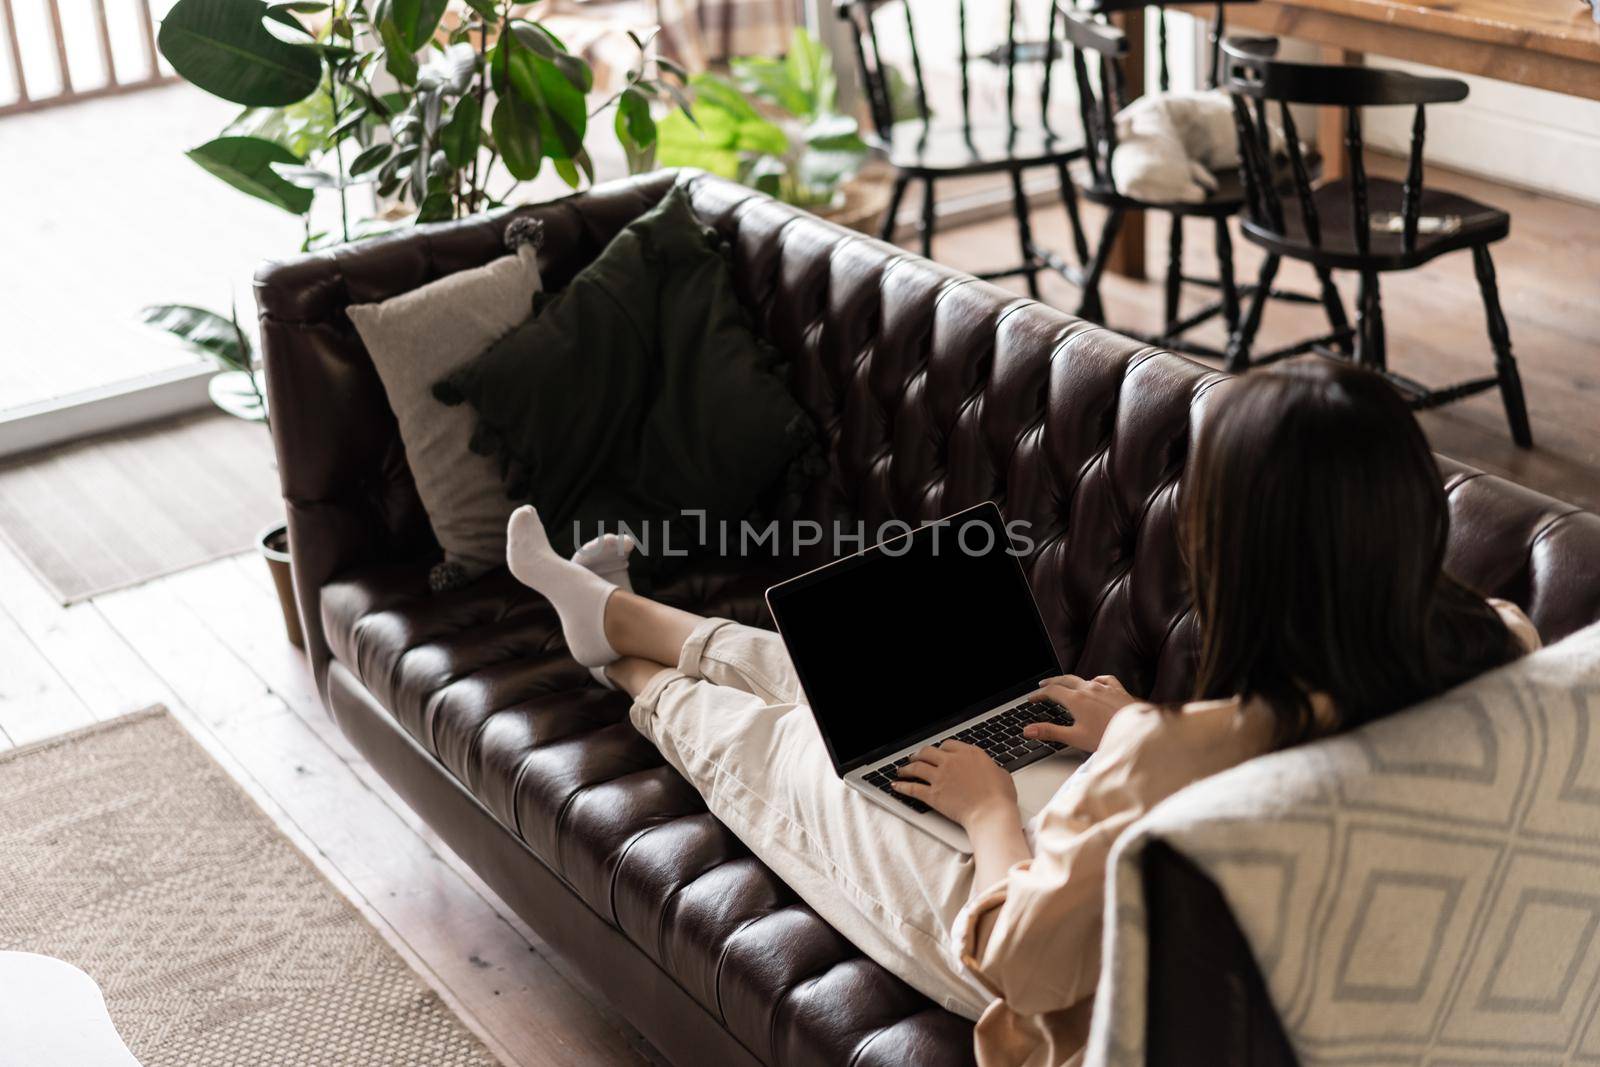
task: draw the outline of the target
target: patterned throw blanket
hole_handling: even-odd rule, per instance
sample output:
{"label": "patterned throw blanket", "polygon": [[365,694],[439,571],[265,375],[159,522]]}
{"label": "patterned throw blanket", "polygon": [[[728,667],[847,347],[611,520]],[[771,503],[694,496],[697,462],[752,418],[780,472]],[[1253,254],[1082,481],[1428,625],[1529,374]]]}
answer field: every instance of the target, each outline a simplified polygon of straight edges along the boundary
{"label": "patterned throw blanket", "polygon": [[1160,839],[1192,860],[1218,885],[1251,946],[1293,1046],[1302,1064],[1600,1064],[1600,625],[1596,625],[1405,713],[1344,736],[1266,756],[1188,788],[1158,807],[1127,835],[1112,855],[1103,972],[1086,1063],[1102,1067],[1145,1063],[1147,941],[1139,862],[1146,844]]}

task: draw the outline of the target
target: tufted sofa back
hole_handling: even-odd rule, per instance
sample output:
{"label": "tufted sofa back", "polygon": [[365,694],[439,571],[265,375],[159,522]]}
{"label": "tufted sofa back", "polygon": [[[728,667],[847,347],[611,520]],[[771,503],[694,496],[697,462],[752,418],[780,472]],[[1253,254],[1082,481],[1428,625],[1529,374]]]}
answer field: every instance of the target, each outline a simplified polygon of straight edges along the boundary
{"label": "tufted sofa back", "polygon": [[[849,525],[933,520],[989,498],[999,501],[1009,520],[1025,520],[1034,547],[1025,565],[1064,666],[1119,676],[1133,692],[1157,699],[1181,698],[1190,684],[1193,631],[1174,530],[1178,489],[1195,423],[1227,398],[1228,377],[807,215],[728,181],[666,171],[510,213],[430,226],[262,268],[255,285],[302,622],[319,680],[329,663],[319,604],[321,585],[352,565],[420,558],[434,549],[381,385],[344,311],[352,303],[379,301],[500,255],[503,227],[518,214],[541,218],[547,231],[541,258],[548,288],[560,288],[676,180],[689,182],[696,210],[729,241],[742,297],[763,331],[791,361],[794,389],[823,432],[832,472],[811,486],[803,508],[808,518]],[[1525,606],[1548,641],[1600,617],[1600,517],[1444,461],[1454,519],[1450,564],[1460,578]]]}

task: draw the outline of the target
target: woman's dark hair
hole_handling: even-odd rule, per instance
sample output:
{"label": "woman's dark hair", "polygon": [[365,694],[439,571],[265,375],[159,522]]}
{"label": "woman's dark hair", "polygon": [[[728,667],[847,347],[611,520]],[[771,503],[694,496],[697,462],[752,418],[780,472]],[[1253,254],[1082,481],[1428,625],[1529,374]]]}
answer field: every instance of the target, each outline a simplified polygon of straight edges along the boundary
{"label": "woman's dark hair", "polygon": [[1277,743],[1291,745],[1319,733],[1311,702],[1312,693],[1331,697],[1340,729],[1356,726],[1426,698],[1519,655],[1522,648],[1490,604],[1443,572],[1450,518],[1438,468],[1419,426],[1403,401],[1383,378],[1348,364],[1312,357],[1247,375],[1231,385],[1202,425],[1185,480],[1181,536],[1201,631],[1195,699],[1238,696],[1265,700],[1277,718]]}

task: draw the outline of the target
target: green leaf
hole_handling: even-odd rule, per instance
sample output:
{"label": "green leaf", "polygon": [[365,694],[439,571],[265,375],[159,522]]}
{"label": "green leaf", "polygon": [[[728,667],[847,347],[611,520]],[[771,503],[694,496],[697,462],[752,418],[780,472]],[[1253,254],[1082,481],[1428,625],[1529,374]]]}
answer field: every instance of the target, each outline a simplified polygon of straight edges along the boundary
{"label": "green leaf", "polygon": [[526,102],[536,108],[543,106],[543,94],[535,64],[540,57],[525,47],[519,47],[515,37],[505,38],[500,54],[503,58],[504,78],[509,88]]}
{"label": "green leaf", "polygon": [[450,163],[457,168],[465,167],[476,157],[480,143],[481,105],[477,97],[469,94],[461,98],[456,104],[450,119],[440,133],[440,145]]}
{"label": "green leaf", "polygon": [[264,27],[263,20],[271,15],[262,0],[178,0],[162,23],[158,40],[161,53],[183,78],[211,94],[246,106],[280,106],[298,102],[317,90],[322,78],[322,67],[316,49],[279,40]]}
{"label": "green leaf", "polygon": [[722,109],[737,120],[757,120],[761,117],[754,107],[738,88],[719,77],[709,73],[702,73],[691,79],[691,86],[694,90],[696,103]]}
{"label": "green leaf", "polygon": [[398,29],[401,38],[413,53],[423,48],[432,38],[447,7],[447,0],[391,0],[387,13]]}
{"label": "green leaf", "polygon": [[497,4],[492,0],[465,0],[466,4],[481,17],[488,21],[498,21],[500,14]]}
{"label": "green leaf", "polygon": [[267,164],[272,171],[289,184],[307,190],[323,188],[339,188],[345,185],[339,176],[295,161],[291,163],[275,162]]}
{"label": "green leaf", "polygon": [[247,108],[223,129],[222,136],[249,136],[276,142],[302,160],[330,146],[333,115],[331,102],[325,92],[319,92],[299,102],[280,108]]}
{"label": "green leaf", "polygon": [[420,205],[416,222],[421,223],[450,220],[454,215],[454,201],[448,191],[440,190],[428,195]]}
{"label": "green leaf", "polygon": [[518,94],[506,94],[498,99],[491,121],[491,130],[505,166],[512,176],[520,180],[528,180],[535,177],[539,171],[542,154],[538,111]]}
{"label": "green leaf", "polygon": [[511,28],[516,40],[536,54],[552,60],[558,55],[565,52],[565,46],[542,24],[522,19],[512,20]]}
{"label": "green leaf", "polygon": [[357,155],[349,167],[349,172],[352,177],[363,175],[387,162],[392,154],[394,145],[388,143],[378,143],[367,148]]}
{"label": "green leaf", "polygon": [[253,354],[249,342],[230,319],[208,310],[187,305],[169,304],[148,306],[138,313],[142,322],[172,335],[190,348],[215,360],[226,369],[246,371],[253,365]]}
{"label": "green leaf", "polygon": [[656,124],[652,116],[648,98],[636,88],[630,87],[624,90],[618,100],[615,123],[617,135],[625,147],[636,151],[654,146],[656,138]]}
{"label": "green leaf", "polygon": [[736,121],[725,112],[718,109],[702,109],[698,124],[689,120],[682,111],[670,112],[657,121],[656,162],[663,167],[696,167],[729,179],[739,180],[740,155],[733,147],[737,138]]}
{"label": "green leaf", "polygon": [[768,195],[776,197],[780,195],[782,188],[782,181],[786,173],[786,169],[781,161],[766,157],[758,157],[745,166],[741,179],[744,183]]}
{"label": "green leaf", "polygon": [[793,112],[799,117],[810,118],[833,108],[835,89],[830,57],[819,39],[803,27],[796,27],[792,34],[790,48],[784,60],[791,80],[807,101],[805,110]]}
{"label": "green leaf", "polygon": [[342,119],[329,134],[330,141],[338,141],[343,139],[369,119],[370,113],[365,107],[357,107]]}
{"label": "green leaf", "polygon": [[809,148],[819,151],[834,151],[866,154],[870,149],[859,137],[857,122],[850,116],[831,114],[820,117],[807,126],[803,132],[805,142]]}
{"label": "green leaf", "polygon": [[394,77],[404,85],[412,85],[416,82],[419,68],[411,47],[405,39],[403,32],[398,28],[392,18],[386,18],[378,26],[379,35],[385,46],[385,67]]}
{"label": "green leaf", "polygon": [[[554,158],[570,158],[582,151],[587,123],[587,109],[584,93],[573,85],[553,62],[535,55],[532,63],[544,106],[541,118],[547,121],[540,131],[547,136],[546,152]],[[554,148],[558,146],[562,155],[557,157]]]}
{"label": "green leaf", "polygon": [[263,422],[267,420],[265,375],[262,371],[227,370],[214,375],[208,383],[208,393],[213,403],[225,413],[246,421]]}
{"label": "green leaf", "polygon": [[730,61],[730,68],[740,88],[796,116],[804,116],[810,113],[812,99],[794,80],[789,66],[786,62],[766,57],[741,57]]}
{"label": "green leaf", "polygon": [[587,94],[593,87],[593,72],[589,65],[582,58],[563,52],[556,56],[552,61],[571,85],[581,94]]}
{"label": "green leaf", "polygon": [[272,169],[272,164],[299,165],[301,159],[276,142],[255,137],[225,136],[213,140],[186,153],[191,160],[235,188],[295,215],[304,215],[311,209],[313,193],[287,181]]}
{"label": "green leaf", "polygon": [[558,174],[572,189],[577,189],[580,183],[578,169],[574,161],[570,158],[558,158],[552,158],[553,165]]}
{"label": "green leaf", "polygon": [[312,0],[287,0],[287,2],[276,2],[268,5],[269,11],[274,12],[284,11],[302,14],[317,14],[329,10],[329,4]]}

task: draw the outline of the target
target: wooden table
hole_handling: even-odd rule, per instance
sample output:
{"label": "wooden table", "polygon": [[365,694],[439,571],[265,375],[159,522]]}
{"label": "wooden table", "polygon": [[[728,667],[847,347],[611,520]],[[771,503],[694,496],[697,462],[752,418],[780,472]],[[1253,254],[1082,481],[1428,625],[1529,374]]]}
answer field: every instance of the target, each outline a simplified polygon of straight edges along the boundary
{"label": "wooden table", "polygon": [[[1600,30],[1587,5],[1576,0],[1263,0],[1259,3],[1230,5],[1227,10],[1227,32],[1262,34],[1305,41],[1322,47],[1327,63],[1352,63],[1369,53],[1600,101]],[[1338,109],[1324,108],[1319,119],[1319,147],[1324,157],[1324,174],[1343,172],[1342,117]],[[1122,242],[1138,242],[1141,250],[1132,260],[1142,277],[1143,227],[1125,229]],[[1213,5],[1198,4],[1173,7],[1208,22],[1214,10]],[[1143,40],[1143,14],[1128,18],[1124,25],[1132,40]],[[1112,264],[1131,262],[1126,256]]]}

